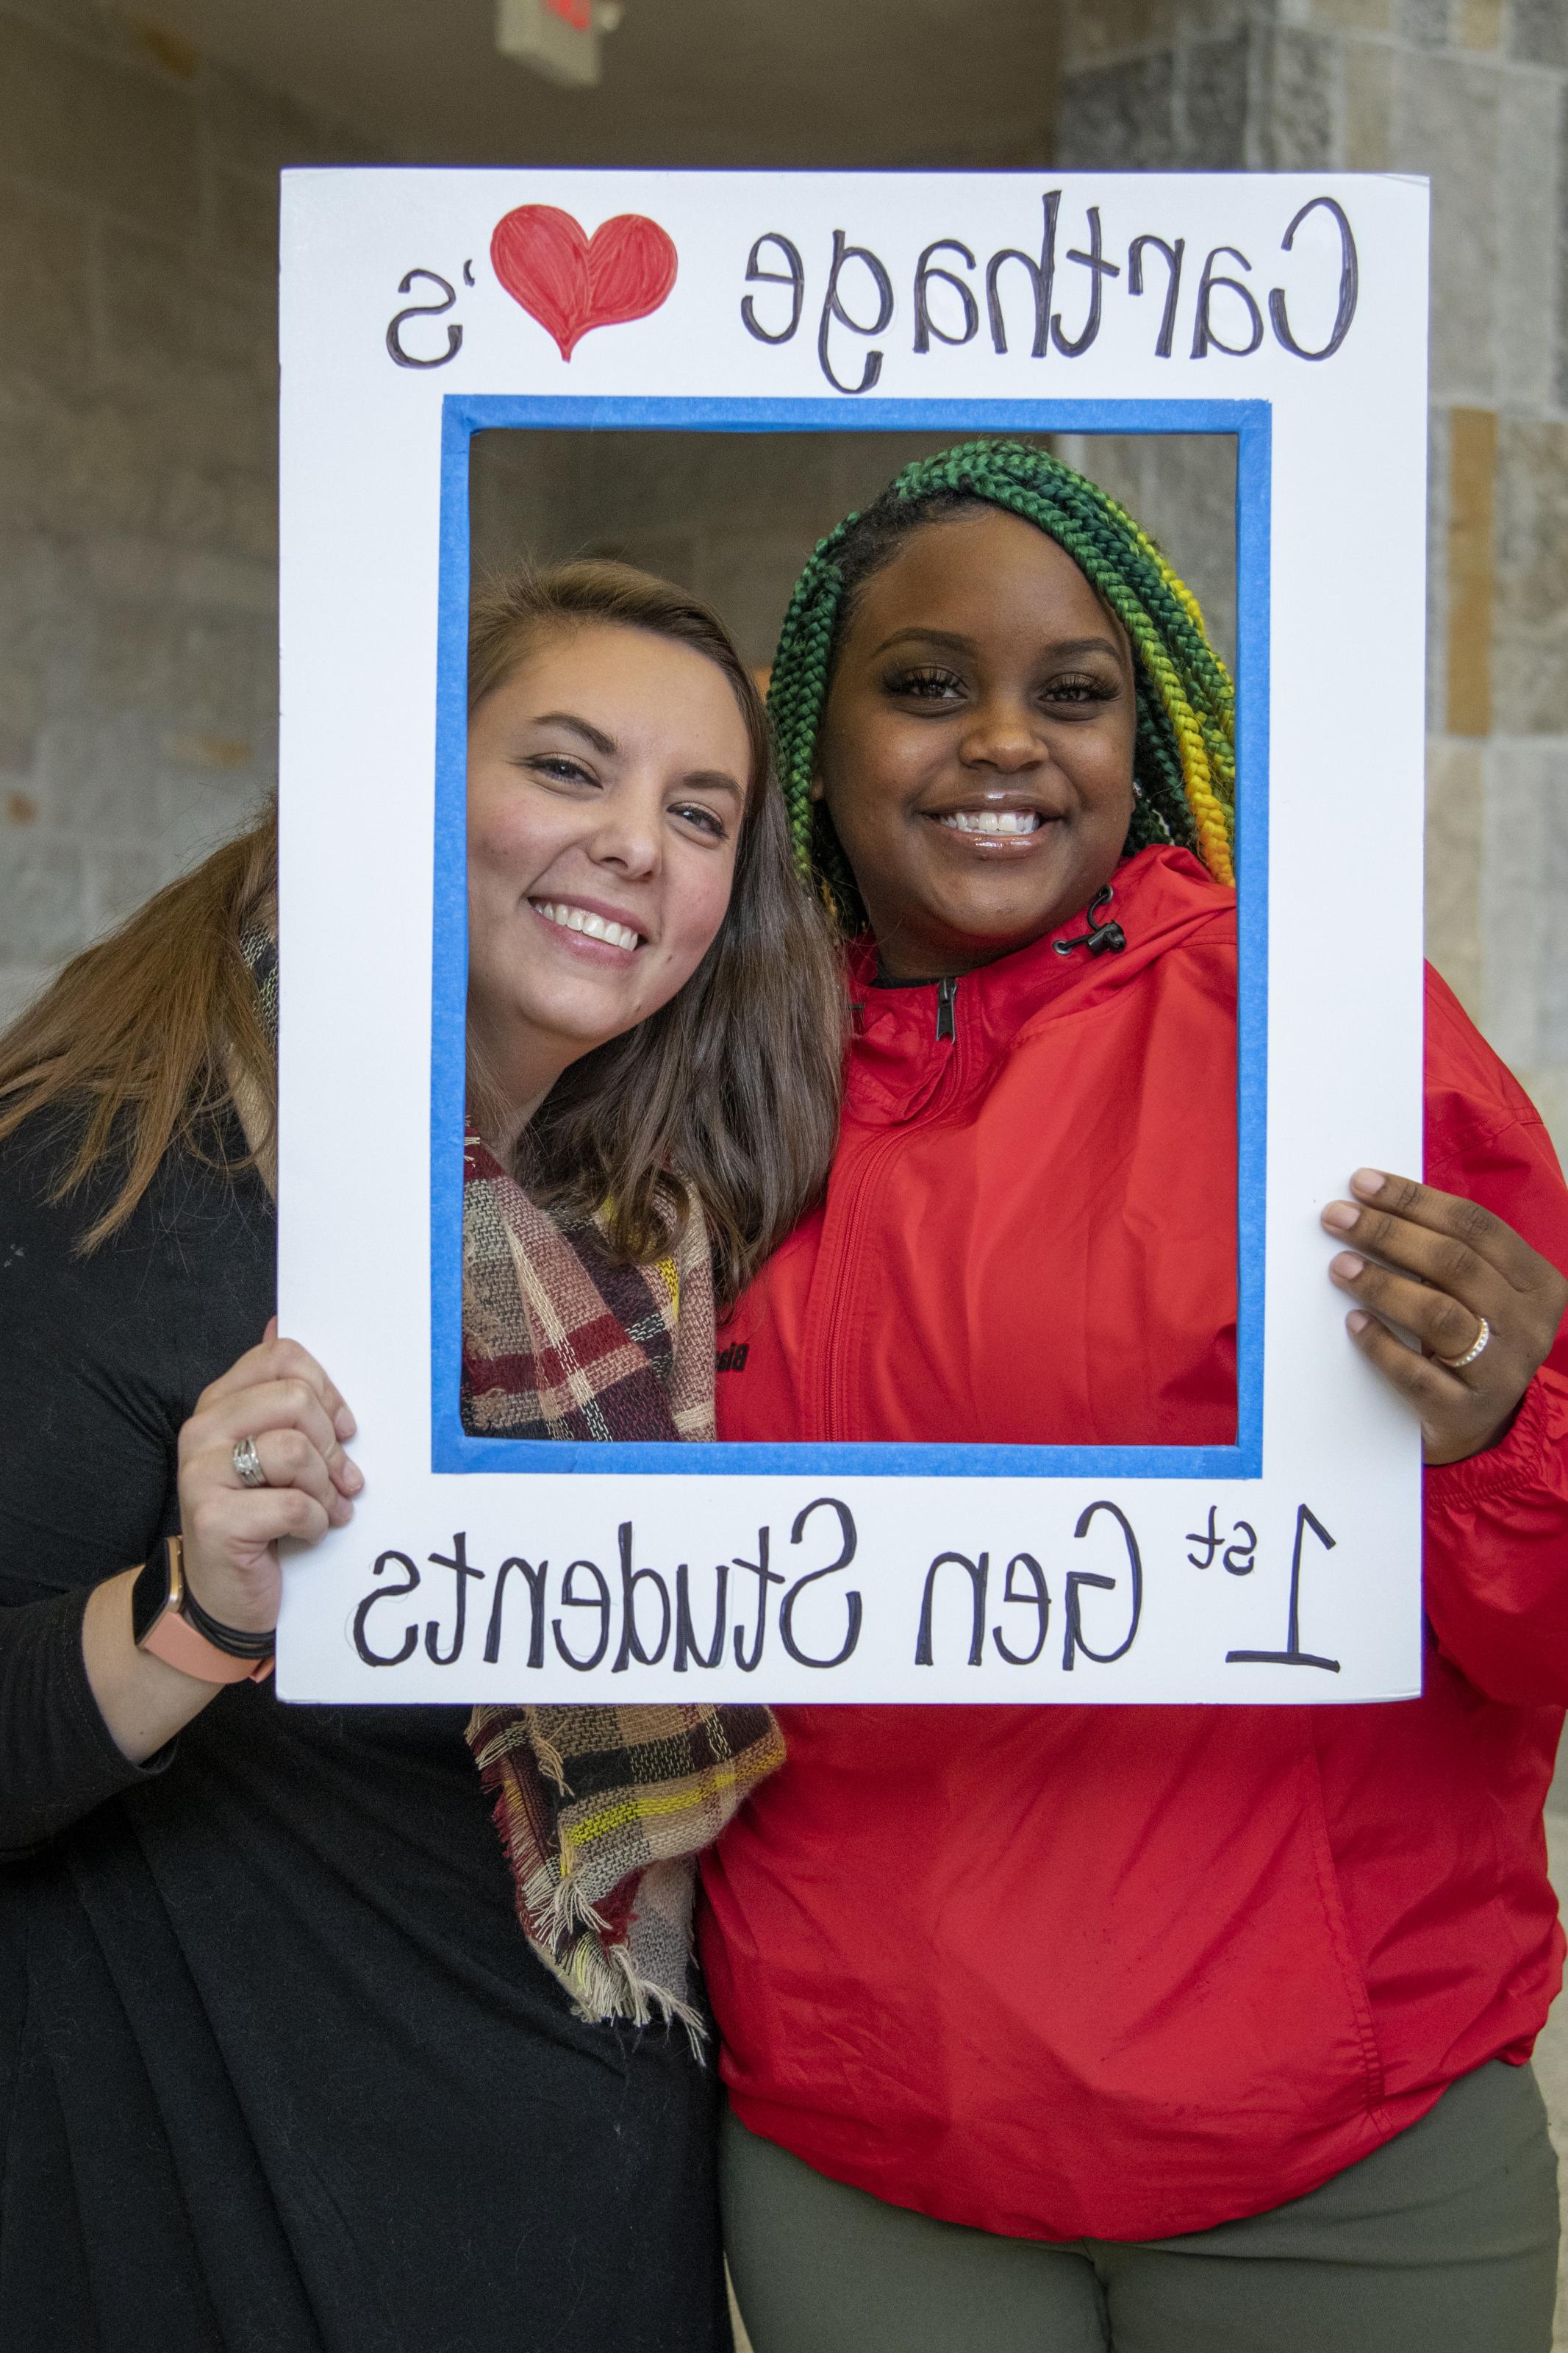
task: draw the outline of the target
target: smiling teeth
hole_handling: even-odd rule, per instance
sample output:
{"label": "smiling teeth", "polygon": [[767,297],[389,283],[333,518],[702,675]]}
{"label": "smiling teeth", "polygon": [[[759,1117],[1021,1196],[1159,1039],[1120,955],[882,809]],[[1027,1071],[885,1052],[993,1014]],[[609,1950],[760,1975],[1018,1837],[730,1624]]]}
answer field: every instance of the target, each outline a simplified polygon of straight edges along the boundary
{"label": "smiling teeth", "polygon": [[626,950],[635,950],[641,941],[639,933],[579,907],[553,902],[531,902],[541,915],[563,927],[603,941]]}
{"label": "smiling teeth", "polygon": [[939,822],[952,828],[973,835],[994,836],[1030,834],[1038,828],[1041,820],[1037,812],[1010,810],[988,811],[963,811],[942,817]]}

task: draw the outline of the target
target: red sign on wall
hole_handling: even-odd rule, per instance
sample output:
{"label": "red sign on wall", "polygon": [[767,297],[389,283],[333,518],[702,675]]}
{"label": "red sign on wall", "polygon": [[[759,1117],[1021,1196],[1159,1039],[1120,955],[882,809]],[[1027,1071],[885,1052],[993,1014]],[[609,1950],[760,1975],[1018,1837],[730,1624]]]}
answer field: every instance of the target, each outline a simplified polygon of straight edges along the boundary
{"label": "red sign on wall", "polygon": [[500,53],[524,63],[547,79],[564,85],[582,87],[595,85],[600,78],[600,37],[618,20],[618,11],[605,5],[605,0],[497,0],[496,41]]}

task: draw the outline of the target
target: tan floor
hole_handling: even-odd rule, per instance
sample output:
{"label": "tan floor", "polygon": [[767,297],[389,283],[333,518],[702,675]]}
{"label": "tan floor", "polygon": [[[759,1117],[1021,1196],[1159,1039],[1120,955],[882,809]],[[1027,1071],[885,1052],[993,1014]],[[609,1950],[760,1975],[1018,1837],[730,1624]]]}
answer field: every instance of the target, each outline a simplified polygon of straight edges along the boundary
{"label": "tan floor", "polygon": [[735,2353],[752,2353],[750,2340],[746,2334],[731,2288],[730,2296],[731,2315],[735,2344]]}
{"label": "tan floor", "polygon": [[[1552,2120],[1552,2137],[1562,2161],[1568,2146],[1568,2000],[1558,2000],[1536,2050],[1535,2065]],[[1553,1879],[1568,1909],[1568,1790],[1560,1785],[1554,1795],[1559,1801],[1546,1817]],[[1568,2262],[1561,2264],[1554,2353],[1568,2353]],[[734,2325],[736,2353],[751,2353],[750,2343],[731,2298],[731,2313]]]}

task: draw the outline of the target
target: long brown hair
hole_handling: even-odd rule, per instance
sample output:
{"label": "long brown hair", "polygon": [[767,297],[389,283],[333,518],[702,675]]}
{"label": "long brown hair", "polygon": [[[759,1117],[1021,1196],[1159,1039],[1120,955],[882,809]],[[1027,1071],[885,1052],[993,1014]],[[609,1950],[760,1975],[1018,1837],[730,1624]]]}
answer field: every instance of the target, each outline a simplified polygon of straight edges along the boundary
{"label": "long brown hair", "polygon": [[[706,607],[668,584],[620,564],[585,560],[546,571],[525,569],[485,585],[472,600],[469,638],[469,711],[513,674],[543,633],[599,623],[640,628],[700,649],[726,673],[747,728],[752,766],[729,909],[704,961],[675,997],[645,1023],[586,1054],[558,1081],[523,1134],[518,1172],[537,1199],[567,1212],[603,1213],[613,1247],[638,1262],[661,1255],[689,1187],[709,1222],[719,1295],[731,1299],[821,1189],[836,1140],[845,1006],[837,959],[825,920],[794,875],[782,797],[773,786],[771,736],[759,692],[722,624]],[[270,916],[277,871],[276,818],[274,813],[153,897],[115,934],[75,959],[0,1040],[0,1142],[34,1113],[54,1106],[83,1112],[54,1189],[63,1198],[112,1158],[121,1182],[80,1244],[89,1251],[126,1224],[169,1150],[179,1147],[234,1173],[269,1162],[277,1089],[272,1050],[240,941]],[[241,1117],[253,1148],[221,1159],[226,1113]]]}
{"label": "long brown hair", "polygon": [[256,1148],[223,1162],[235,1176],[248,1166],[269,1166],[277,1089],[273,1050],[239,942],[269,905],[277,884],[276,815],[269,811],[263,820],[152,898],[114,934],[75,958],[0,1039],[0,1142],[34,1113],[54,1108],[85,1114],[72,1124],[70,1149],[51,1187],[54,1198],[66,1198],[108,1161],[119,1170],[119,1186],[79,1244],[88,1253],[126,1224],[171,1147],[182,1147],[210,1165],[222,1154],[223,1113],[243,1110]]}

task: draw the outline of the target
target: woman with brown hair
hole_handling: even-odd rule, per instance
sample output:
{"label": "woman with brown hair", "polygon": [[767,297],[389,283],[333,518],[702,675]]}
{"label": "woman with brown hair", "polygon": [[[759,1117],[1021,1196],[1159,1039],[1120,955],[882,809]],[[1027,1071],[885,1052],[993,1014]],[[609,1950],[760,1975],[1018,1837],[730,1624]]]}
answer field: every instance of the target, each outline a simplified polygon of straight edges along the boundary
{"label": "woman with brown hair", "polygon": [[[321,1366],[271,1327],[275,835],[270,819],[153,900],[116,936],[76,960],[0,1045],[0,2336],[9,2344],[166,2352],[477,2353],[502,2346],[701,2351],[728,2345],[713,2195],[711,2081],[677,2021],[696,2019],[684,1971],[692,1852],[781,1753],[763,1709],[500,1710],[280,1707],[268,1682],[281,1536],[312,1541],[353,1512],[353,1414]],[[466,1158],[464,1416],[472,1430],[521,1436],[711,1436],[714,1296],[731,1298],[819,1188],[836,1129],[840,996],[831,950],[794,881],[758,696],[719,622],[679,592],[616,565],[574,565],[479,597],[471,631],[468,786],[470,1126]],[[561,1862],[573,1831],[568,1776],[589,1735],[596,1788],[620,1785],[644,1832],[636,1865],[568,1906]],[[530,1314],[568,1292],[625,1340],[565,1384]]]}

